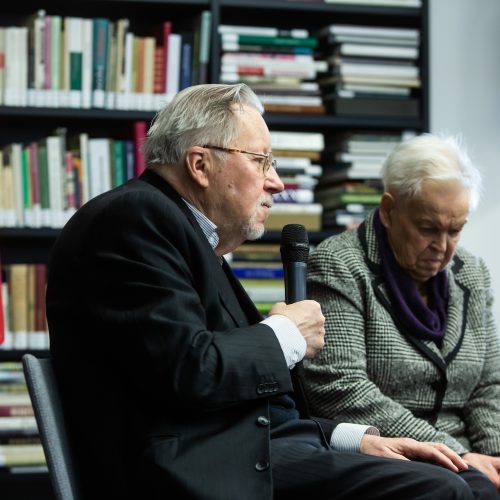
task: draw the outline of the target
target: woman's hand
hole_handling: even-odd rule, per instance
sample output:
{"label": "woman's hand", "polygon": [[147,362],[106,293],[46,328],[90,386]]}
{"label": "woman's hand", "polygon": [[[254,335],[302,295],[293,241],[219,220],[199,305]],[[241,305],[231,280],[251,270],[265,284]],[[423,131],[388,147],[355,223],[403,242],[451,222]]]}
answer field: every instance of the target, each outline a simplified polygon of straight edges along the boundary
{"label": "woman's hand", "polygon": [[467,463],[482,472],[492,481],[496,488],[500,490],[500,457],[495,457],[472,452],[470,453],[465,453],[462,457]]}

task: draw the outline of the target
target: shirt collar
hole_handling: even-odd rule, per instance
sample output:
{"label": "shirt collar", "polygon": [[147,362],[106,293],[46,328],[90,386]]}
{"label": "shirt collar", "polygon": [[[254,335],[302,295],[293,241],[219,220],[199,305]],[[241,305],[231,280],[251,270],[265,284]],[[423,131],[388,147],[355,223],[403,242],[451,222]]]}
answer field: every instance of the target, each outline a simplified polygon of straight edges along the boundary
{"label": "shirt collar", "polygon": [[192,205],[186,200],[182,198],[184,202],[192,212],[196,220],[200,226],[211,247],[215,250],[219,242],[219,238],[217,232],[217,226],[201,212],[197,208]]}

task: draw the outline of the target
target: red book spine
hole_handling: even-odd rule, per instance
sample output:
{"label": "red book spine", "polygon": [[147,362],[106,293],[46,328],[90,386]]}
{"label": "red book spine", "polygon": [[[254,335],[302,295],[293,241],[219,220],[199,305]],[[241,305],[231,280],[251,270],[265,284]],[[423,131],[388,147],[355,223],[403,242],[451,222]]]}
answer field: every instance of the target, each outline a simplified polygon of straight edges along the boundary
{"label": "red book spine", "polygon": [[142,150],[142,146],[145,140],[147,133],[147,123],[144,121],[138,121],[134,123],[134,139],[135,161],[135,176],[139,176],[143,172],[145,168],[145,161],[144,156]]}
{"label": "red book spine", "polygon": [[0,345],[4,342],[5,326],[4,318],[3,314],[4,312],[2,296],[3,284],[3,277],[1,261],[0,259]]}

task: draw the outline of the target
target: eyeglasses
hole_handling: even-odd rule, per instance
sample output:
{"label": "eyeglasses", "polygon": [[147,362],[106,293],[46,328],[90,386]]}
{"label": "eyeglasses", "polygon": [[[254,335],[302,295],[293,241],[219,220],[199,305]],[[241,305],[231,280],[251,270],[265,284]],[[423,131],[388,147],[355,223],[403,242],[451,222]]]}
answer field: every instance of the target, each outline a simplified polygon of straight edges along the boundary
{"label": "eyeglasses", "polygon": [[262,159],[261,165],[264,176],[266,176],[271,168],[277,169],[277,162],[273,158],[272,152],[266,154],[253,152],[232,148],[226,148],[218,146],[209,145],[205,145],[201,147],[218,150],[230,153],[241,153],[256,156]]}

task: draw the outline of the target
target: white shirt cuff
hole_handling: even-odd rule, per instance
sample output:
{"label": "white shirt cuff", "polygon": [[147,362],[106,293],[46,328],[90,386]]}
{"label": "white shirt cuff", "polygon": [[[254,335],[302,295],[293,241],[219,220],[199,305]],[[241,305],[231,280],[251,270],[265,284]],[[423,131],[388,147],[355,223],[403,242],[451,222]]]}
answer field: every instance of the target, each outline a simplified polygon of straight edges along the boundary
{"label": "white shirt cuff", "polygon": [[277,314],[273,314],[262,321],[261,323],[265,324],[272,328],[279,342],[289,369],[293,369],[296,363],[300,362],[305,356],[307,346],[306,341],[293,321],[283,315]]}
{"label": "white shirt cuff", "polygon": [[359,452],[362,438],[365,434],[369,434],[379,436],[380,432],[375,427],[371,426],[349,423],[340,423],[335,428],[330,439],[330,445],[335,451],[346,452]]}

